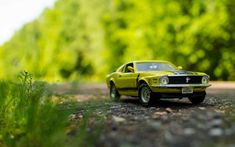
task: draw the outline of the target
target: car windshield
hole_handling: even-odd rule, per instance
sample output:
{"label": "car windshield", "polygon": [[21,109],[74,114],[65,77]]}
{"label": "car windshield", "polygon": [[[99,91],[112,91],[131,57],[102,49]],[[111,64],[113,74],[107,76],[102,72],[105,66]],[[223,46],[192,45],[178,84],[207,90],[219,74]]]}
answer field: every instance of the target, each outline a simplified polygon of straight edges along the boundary
{"label": "car windshield", "polygon": [[167,63],[162,63],[150,62],[148,63],[137,63],[136,67],[137,69],[137,71],[173,71],[177,69],[172,65]]}

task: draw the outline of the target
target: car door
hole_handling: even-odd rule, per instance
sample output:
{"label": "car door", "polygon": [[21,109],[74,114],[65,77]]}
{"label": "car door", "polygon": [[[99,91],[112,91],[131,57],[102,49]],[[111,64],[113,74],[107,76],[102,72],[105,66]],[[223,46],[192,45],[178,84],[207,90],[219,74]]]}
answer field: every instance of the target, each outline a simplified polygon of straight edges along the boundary
{"label": "car door", "polygon": [[137,78],[138,74],[133,71],[133,72],[129,70],[128,69],[129,66],[133,68],[134,70],[134,64],[132,63],[127,63],[125,67],[123,73],[120,74],[118,79],[119,83],[118,82],[119,86],[119,92],[120,90],[122,94],[131,95],[132,95],[134,94],[132,93],[137,91]]}
{"label": "car door", "polygon": [[118,69],[115,75],[115,82],[116,86],[118,89],[119,90],[123,88],[123,82],[121,77],[122,77],[125,72],[125,69],[126,65],[124,65]]}

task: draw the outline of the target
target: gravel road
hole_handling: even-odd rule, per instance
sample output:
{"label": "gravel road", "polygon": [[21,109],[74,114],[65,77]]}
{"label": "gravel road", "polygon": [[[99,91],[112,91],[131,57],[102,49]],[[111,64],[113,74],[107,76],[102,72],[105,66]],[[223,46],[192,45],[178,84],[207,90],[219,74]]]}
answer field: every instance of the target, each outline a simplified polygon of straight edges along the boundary
{"label": "gravel road", "polygon": [[[231,82],[212,82],[212,86],[207,91],[207,95],[205,100],[202,104],[195,106],[190,103],[187,99],[175,100],[161,100],[151,107],[142,107],[136,99],[129,97],[122,97],[121,102],[112,102],[108,100],[108,90],[104,84],[83,84],[83,86],[79,86],[79,91],[75,90],[77,86],[65,86],[63,90],[57,90],[63,93],[68,93],[73,95],[80,102],[99,99],[107,109],[106,116],[103,126],[101,135],[99,136],[95,145],[105,147],[139,147],[150,147],[157,146],[162,147],[166,146],[179,147],[220,146],[224,146],[235,147],[235,108],[234,110],[235,102],[235,83]],[[96,108],[97,114],[99,111],[99,107]],[[78,113],[82,112],[80,109]]]}

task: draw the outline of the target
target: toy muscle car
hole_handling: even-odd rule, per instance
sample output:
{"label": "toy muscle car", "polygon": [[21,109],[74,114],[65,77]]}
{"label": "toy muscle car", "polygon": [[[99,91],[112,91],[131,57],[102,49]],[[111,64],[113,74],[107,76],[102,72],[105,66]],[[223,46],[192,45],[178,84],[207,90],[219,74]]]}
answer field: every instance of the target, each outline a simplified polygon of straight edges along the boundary
{"label": "toy muscle car", "polygon": [[182,67],[177,67],[170,62],[162,61],[157,61],[135,61],[127,63],[121,66],[114,72],[106,76],[107,85],[110,91],[110,98],[115,101],[119,100],[121,95],[125,95],[129,96],[138,97],[140,102],[143,106],[148,106],[156,100],[163,98],[183,98],[187,97],[191,102],[193,104],[199,104],[203,102],[205,98],[206,94],[206,88],[210,86],[209,81],[209,77],[206,73],[194,72],[182,70]]}

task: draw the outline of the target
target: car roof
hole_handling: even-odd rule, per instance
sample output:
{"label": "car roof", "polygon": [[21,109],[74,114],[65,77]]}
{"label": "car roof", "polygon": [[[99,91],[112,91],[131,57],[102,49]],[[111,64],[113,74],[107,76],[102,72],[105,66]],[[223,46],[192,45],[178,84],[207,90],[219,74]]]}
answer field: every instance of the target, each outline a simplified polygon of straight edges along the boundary
{"label": "car roof", "polygon": [[[138,63],[147,63],[151,62],[162,63],[169,63],[171,62],[160,60],[135,60],[137,61],[133,61],[131,62]],[[129,63],[130,63],[130,62],[129,61]]]}
{"label": "car roof", "polygon": [[136,61],[131,61],[124,64],[120,66],[117,70],[119,70],[128,64],[132,63],[136,64],[137,63],[165,63],[170,64],[174,66],[176,66],[170,62],[162,60],[134,60]]}

